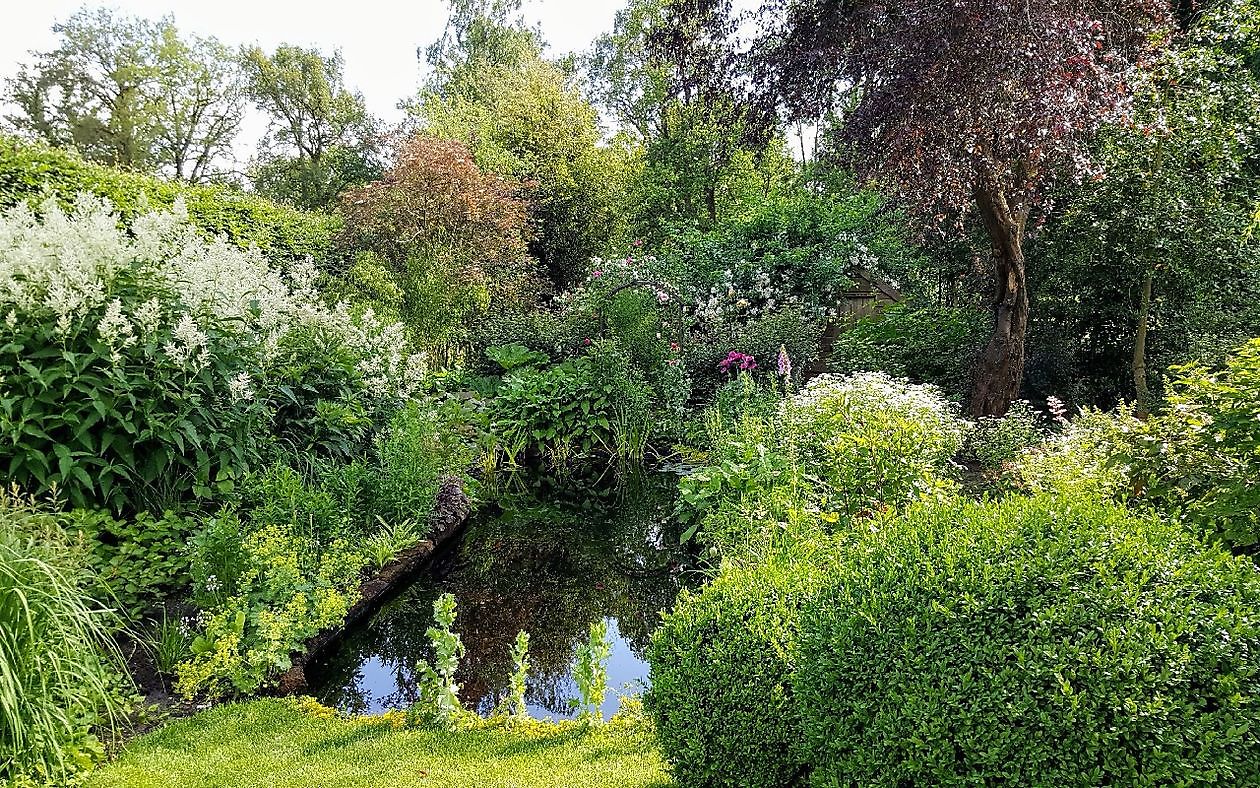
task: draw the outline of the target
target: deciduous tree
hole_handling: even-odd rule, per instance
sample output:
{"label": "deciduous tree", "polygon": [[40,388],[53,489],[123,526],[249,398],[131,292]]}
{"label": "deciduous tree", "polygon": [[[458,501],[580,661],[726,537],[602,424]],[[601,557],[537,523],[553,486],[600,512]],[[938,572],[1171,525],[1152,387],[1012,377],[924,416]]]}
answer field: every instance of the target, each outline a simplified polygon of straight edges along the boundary
{"label": "deciduous tree", "polygon": [[108,9],[82,10],[52,28],[63,40],[53,51],[37,54],[33,63],[23,65],[9,86],[9,96],[19,111],[6,119],[18,130],[63,147],[74,147],[90,160],[128,168],[161,173],[192,182],[208,179],[231,158],[231,147],[239,128],[242,111],[239,70],[234,58],[216,39],[180,35],[169,16],[156,22],[120,15]]}
{"label": "deciduous tree", "polygon": [[1029,305],[1024,243],[1031,213],[1047,204],[1048,188],[1057,177],[1084,177],[1097,173],[1089,155],[1091,142],[1099,126],[1128,108],[1132,70],[1145,62],[1165,37],[1170,14],[1165,0],[1029,0],[1022,2],[907,0],[891,4],[882,0],[771,0],[766,4],[767,32],[758,47],[759,74],[799,117],[823,117],[846,94],[857,96],[842,121],[847,158],[858,170],[888,187],[898,199],[939,229],[958,225],[968,213],[979,218],[992,245],[994,332],[978,359],[970,407],[977,416],[1003,414],[1022,386]]}
{"label": "deciduous tree", "polygon": [[339,51],[328,57],[317,50],[284,44],[270,55],[257,47],[247,48],[242,55],[249,97],[272,121],[252,174],[256,189],[262,194],[306,208],[323,208],[332,204],[344,189],[378,177],[381,172],[378,125],[368,112],[362,95],[344,87],[343,62]]}

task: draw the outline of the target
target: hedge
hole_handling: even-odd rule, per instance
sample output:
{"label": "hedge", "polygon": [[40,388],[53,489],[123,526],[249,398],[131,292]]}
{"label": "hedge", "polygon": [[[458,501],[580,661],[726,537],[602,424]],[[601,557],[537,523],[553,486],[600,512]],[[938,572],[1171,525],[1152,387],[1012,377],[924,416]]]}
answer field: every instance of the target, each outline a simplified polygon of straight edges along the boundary
{"label": "hedge", "polygon": [[1260,576],[1252,563],[1205,544],[1182,528],[1111,505],[1060,497],[1045,496],[920,508],[874,529],[855,529],[830,584],[805,607],[800,625],[798,664],[793,686],[814,785],[960,785],[995,784],[1041,786],[1258,784],[1260,778]]}
{"label": "hedge", "polygon": [[67,204],[82,192],[108,198],[125,220],[149,208],[171,206],[178,197],[183,197],[193,223],[211,233],[222,235],[242,246],[256,245],[274,264],[310,257],[321,263],[333,253],[334,241],[342,226],[338,216],[302,211],[271,202],[227,186],[185,184],[87,162],[75,153],[0,135],[0,211],[22,201],[39,201],[51,194]]}

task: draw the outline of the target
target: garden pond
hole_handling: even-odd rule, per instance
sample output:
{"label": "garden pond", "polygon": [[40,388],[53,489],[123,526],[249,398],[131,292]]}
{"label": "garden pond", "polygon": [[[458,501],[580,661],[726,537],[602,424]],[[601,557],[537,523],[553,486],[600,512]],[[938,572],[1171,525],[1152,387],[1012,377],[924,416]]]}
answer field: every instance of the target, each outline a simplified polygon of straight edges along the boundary
{"label": "garden pond", "polygon": [[691,554],[681,545],[673,514],[677,475],[662,471],[623,474],[575,471],[565,477],[521,473],[507,477],[494,501],[481,507],[454,542],[444,547],[424,571],[306,670],[311,693],[325,704],[353,714],[368,714],[407,708],[416,700],[415,663],[431,656],[425,631],[433,624],[433,603],[441,593],[452,593],[459,604],[454,628],[467,648],[456,675],[464,706],[486,714],[505,696],[512,668],[511,648],[519,630],[530,634],[527,706],[536,719],[572,717],[570,701],[578,696],[571,674],[578,646],[586,641],[591,623],[606,619],[612,648],[607,666],[609,692],[601,708],[606,718],[617,711],[620,695],[642,692],[649,672],[643,653],[661,615],[685,585],[698,582]]}

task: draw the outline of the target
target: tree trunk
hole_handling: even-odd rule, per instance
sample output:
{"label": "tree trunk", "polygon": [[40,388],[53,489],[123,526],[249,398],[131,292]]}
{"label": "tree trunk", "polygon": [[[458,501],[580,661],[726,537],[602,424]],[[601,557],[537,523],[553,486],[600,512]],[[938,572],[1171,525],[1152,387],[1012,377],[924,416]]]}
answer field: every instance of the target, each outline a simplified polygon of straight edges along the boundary
{"label": "tree trunk", "polygon": [[1136,401],[1135,416],[1144,419],[1150,414],[1150,395],[1146,370],[1146,344],[1153,285],[1153,266],[1148,265],[1144,276],[1137,319],[1132,366],[1132,371],[1136,392]]}
{"label": "tree trunk", "polygon": [[992,335],[976,361],[969,410],[973,416],[1003,416],[1020,391],[1025,360],[1025,340],[1029,310],[1024,256],[1022,246],[1027,210],[1023,207],[1012,209],[1001,189],[994,186],[981,186],[976,189],[977,205],[991,243],[994,262],[994,289],[992,303],[994,325]]}

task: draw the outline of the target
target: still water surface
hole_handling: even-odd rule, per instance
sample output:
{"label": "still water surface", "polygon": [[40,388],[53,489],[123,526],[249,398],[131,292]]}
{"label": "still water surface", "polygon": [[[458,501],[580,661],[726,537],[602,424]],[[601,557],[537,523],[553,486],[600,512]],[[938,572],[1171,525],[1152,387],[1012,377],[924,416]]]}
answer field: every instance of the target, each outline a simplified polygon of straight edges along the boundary
{"label": "still water surface", "polygon": [[451,592],[459,605],[455,628],[467,650],[457,673],[463,704],[486,714],[503,698],[512,668],[510,649],[520,629],[530,633],[530,673],[525,700],[535,718],[571,717],[570,701],[578,695],[571,676],[576,652],[594,620],[607,619],[612,651],[608,664],[609,694],[602,707],[606,718],[619,708],[618,694],[641,693],[649,672],[643,657],[650,633],[690,576],[688,553],[679,547],[678,530],[671,520],[676,475],[643,473],[627,478],[590,472],[563,479],[550,476],[519,476],[503,483],[504,491],[467,525],[460,539],[411,584],[307,672],[312,693],[325,704],[359,715],[406,708],[416,700],[415,663],[430,656],[425,631],[432,623],[432,604],[439,594]]}

